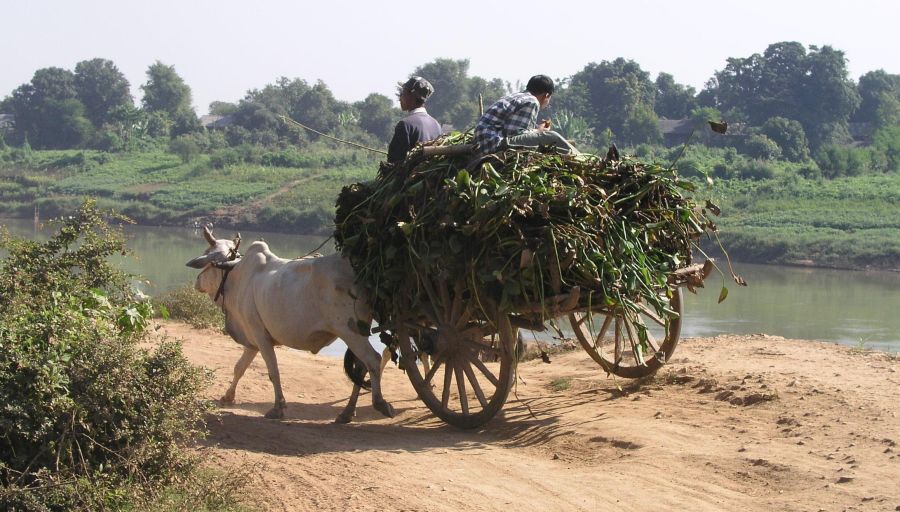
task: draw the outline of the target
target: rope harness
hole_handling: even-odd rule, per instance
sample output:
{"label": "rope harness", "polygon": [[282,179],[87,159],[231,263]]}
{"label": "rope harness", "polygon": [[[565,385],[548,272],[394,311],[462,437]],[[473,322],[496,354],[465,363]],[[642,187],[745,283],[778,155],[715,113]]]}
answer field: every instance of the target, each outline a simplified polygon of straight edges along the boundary
{"label": "rope harness", "polygon": [[228,265],[233,261],[240,258],[241,256],[236,247],[230,250],[228,259],[224,262],[218,262],[211,264],[216,268],[223,270],[222,279],[214,298],[214,302],[218,301],[219,297],[223,297],[223,310],[224,308],[224,299],[225,283],[230,272],[234,267],[234,265]]}

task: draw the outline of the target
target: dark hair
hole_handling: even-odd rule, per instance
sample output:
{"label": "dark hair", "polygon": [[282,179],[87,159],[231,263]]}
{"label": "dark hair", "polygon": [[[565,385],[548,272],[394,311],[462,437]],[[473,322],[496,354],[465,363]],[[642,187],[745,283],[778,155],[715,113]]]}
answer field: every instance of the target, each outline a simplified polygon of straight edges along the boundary
{"label": "dark hair", "polygon": [[536,75],[530,78],[526,86],[526,91],[536,95],[546,93],[553,95],[554,90],[554,83],[552,79],[545,75]]}

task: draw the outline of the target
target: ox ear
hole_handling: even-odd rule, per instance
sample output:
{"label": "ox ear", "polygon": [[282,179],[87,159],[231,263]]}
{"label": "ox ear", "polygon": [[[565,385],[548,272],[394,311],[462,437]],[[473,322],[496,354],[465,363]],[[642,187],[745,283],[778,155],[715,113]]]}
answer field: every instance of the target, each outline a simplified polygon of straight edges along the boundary
{"label": "ox ear", "polygon": [[213,236],[212,233],[208,227],[209,226],[204,226],[203,231],[204,238],[205,238],[210,245],[210,246],[214,246],[216,244],[216,240]]}
{"label": "ox ear", "polygon": [[205,255],[194,258],[186,263],[186,266],[193,268],[199,269],[204,268],[206,264],[210,262],[210,255]]}

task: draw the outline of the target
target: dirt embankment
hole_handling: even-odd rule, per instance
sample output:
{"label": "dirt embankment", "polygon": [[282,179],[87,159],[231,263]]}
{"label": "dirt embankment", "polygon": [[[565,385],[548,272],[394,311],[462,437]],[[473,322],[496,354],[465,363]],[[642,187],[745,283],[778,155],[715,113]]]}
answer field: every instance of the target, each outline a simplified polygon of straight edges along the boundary
{"label": "dirt embankment", "polygon": [[[336,359],[285,350],[277,351],[288,405],[286,420],[274,421],[262,418],[274,397],[261,358],[254,361],[238,388],[237,402],[211,421],[211,435],[201,448],[221,468],[250,468],[247,485],[257,508],[268,510],[419,510],[423,511],[530,510],[638,511],[653,510],[721,511],[788,511],[900,510],[900,357],[809,341],[798,341],[758,335],[683,340],[672,362],[652,381],[636,384],[620,380],[621,390],[581,351],[519,365],[521,380],[502,413],[480,430],[461,431],[437,421],[420,402],[403,372],[390,365],[385,373],[384,395],[399,412],[390,420],[373,411],[368,394],[361,397],[357,419],[349,425],[332,424],[351,390]],[[169,322],[164,328],[172,336],[184,339],[185,351],[193,361],[216,370],[216,381],[207,394],[216,399],[226,387],[241,349],[224,335]]]}

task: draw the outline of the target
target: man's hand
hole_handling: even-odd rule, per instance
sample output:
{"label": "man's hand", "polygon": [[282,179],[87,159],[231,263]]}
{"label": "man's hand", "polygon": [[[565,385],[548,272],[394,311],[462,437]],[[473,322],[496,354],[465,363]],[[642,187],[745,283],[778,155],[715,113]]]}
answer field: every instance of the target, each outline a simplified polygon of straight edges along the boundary
{"label": "man's hand", "polygon": [[538,130],[541,131],[549,130],[551,127],[551,121],[550,119],[546,119],[541,121],[538,123]]}

